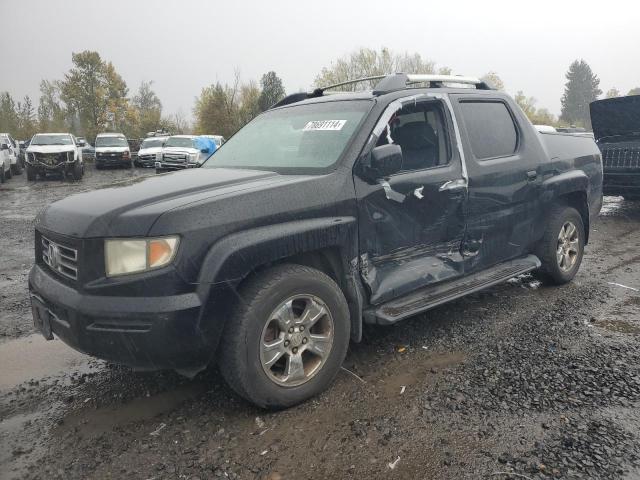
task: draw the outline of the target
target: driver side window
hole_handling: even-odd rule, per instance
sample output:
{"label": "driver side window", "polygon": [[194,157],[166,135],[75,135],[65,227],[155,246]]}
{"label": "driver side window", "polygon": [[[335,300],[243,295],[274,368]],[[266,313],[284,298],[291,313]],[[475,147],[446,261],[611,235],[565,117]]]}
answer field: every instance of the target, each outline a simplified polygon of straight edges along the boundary
{"label": "driver side window", "polygon": [[392,117],[379,139],[378,145],[393,143],[402,146],[403,160],[402,171],[420,170],[449,164],[449,146],[441,106],[434,102],[416,104],[415,105],[405,106]]}

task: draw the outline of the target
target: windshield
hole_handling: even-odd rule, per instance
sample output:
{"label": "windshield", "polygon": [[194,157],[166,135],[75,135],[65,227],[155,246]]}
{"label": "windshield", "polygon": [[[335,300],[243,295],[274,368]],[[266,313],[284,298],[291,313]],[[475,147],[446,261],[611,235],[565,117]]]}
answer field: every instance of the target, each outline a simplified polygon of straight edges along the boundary
{"label": "windshield", "polygon": [[70,135],[56,135],[40,134],[36,134],[33,138],[30,145],[74,145]]}
{"label": "windshield", "polygon": [[326,169],[336,163],[364,117],[373,104],[369,101],[341,101],[295,106],[266,112],[249,123],[224,144],[202,167],[208,168],[225,167],[237,167],[281,171],[304,169],[308,172]]}
{"label": "windshield", "polygon": [[140,149],[150,148],[157,147],[162,147],[164,143],[165,139],[152,138],[150,139],[145,139],[140,146]]}
{"label": "windshield", "polygon": [[165,147],[175,147],[190,148],[194,148],[194,142],[192,138],[184,137],[171,137],[165,142]]}
{"label": "windshield", "polygon": [[102,137],[97,137],[95,145],[97,147],[129,147],[127,140],[123,137],[115,136],[104,136]]}

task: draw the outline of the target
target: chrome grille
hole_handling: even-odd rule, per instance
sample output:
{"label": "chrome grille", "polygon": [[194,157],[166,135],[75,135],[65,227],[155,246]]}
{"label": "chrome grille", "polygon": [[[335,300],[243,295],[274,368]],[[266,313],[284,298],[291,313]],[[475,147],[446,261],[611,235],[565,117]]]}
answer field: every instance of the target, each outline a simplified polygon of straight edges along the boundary
{"label": "chrome grille", "polygon": [[73,280],[77,280],[78,268],[77,270],[78,254],[77,250],[57,243],[50,240],[43,236],[41,237],[42,245],[42,260],[55,272]]}
{"label": "chrome grille", "polygon": [[167,153],[163,154],[163,160],[170,162],[181,163],[183,163],[187,162],[188,156],[185,154],[176,154]]}
{"label": "chrome grille", "polygon": [[602,148],[603,162],[603,166],[606,168],[618,169],[616,168],[640,168],[640,146],[621,146],[617,147]]}

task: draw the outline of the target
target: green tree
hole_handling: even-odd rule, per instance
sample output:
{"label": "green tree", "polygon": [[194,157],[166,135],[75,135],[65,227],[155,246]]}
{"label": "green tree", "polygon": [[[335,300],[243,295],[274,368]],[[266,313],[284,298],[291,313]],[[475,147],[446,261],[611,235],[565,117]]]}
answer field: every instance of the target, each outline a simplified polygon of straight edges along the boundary
{"label": "green tree", "polygon": [[481,77],[481,79],[497,90],[503,91],[505,90],[505,86],[502,80],[496,72],[491,71]]}
{"label": "green tree", "polygon": [[640,95],[640,87],[635,87],[630,90],[627,95],[631,96],[632,95]]}
{"label": "green tree", "polygon": [[15,135],[18,129],[17,112],[17,108],[16,103],[11,95],[7,92],[2,92],[0,95],[0,132],[7,132]]}
{"label": "green tree", "polygon": [[30,98],[27,94],[24,98],[22,102],[18,102],[17,107],[17,116],[18,128],[16,132],[16,136],[21,139],[31,138],[36,132],[37,128],[34,106]]}
{"label": "green tree", "polygon": [[[435,73],[435,62],[424,59],[417,53],[411,54],[407,53],[401,54],[395,53],[384,47],[379,51],[363,48],[337,60],[329,67],[324,67],[316,77],[314,83],[315,87],[320,87],[355,79],[373,76],[384,75],[396,72],[413,73]],[[339,90],[348,91],[356,91],[371,88],[377,82],[376,81],[364,82],[342,86]]]}
{"label": "green tree", "polygon": [[144,136],[147,132],[154,131],[161,128],[162,116],[162,105],[160,100],[152,88],[153,81],[143,81],[140,85],[136,94],[132,98],[131,103],[137,113],[138,121],[138,136]]}
{"label": "green tree", "polygon": [[613,87],[607,91],[605,95],[606,98],[613,98],[621,96],[620,91],[615,87]]}
{"label": "green tree", "polygon": [[228,138],[249,121],[260,111],[259,103],[260,91],[256,84],[252,82],[241,84],[239,72],[236,72],[233,84],[222,84],[218,82],[202,89],[200,96],[196,100],[194,109],[195,125],[195,132],[201,134],[215,134],[222,135]]}
{"label": "green tree", "polygon": [[78,130],[89,138],[93,138],[96,134],[108,128],[124,130],[128,127],[131,119],[127,96],[128,90],[126,83],[116,71],[111,62],[104,62],[97,51],[84,51],[72,54],[73,66],[60,84],[61,99],[65,103],[67,110],[78,118],[80,123]]}
{"label": "green tree", "polygon": [[60,82],[54,81],[42,80],[40,84],[40,96],[38,110],[38,130],[41,132],[61,132],[67,130],[67,113],[60,99]]}
{"label": "green tree", "polygon": [[[240,90],[239,109],[239,128],[249,122],[256,116],[263,111],[261,101],[265,99],[261,94],[265,92],[259,88],[255,82],[252,81],[247,84],[241,86]],[[268,108],[276,102],[274,102],[267,107]]]}
{"label": "green tree", "polygon": [[598,98],[602,93],[599,87],[600,80],[592,71],[589,65],[583,60],[576,60],[570,66],[566,76],[567,82],[565,85],[565,90],[561,100],[562,108],[560,119],[569,124],[581,125],[587,128],[591,128],[589,109],[589,104]]}
{"label": "green tree", "polygon": [[270,71],[262,76],[260,84],[262,90],[259,95],[258,103],[260,112],[266,110],[279,101],[285,96],[285,91],[281,80],[274,71]]}
{"label": "green tree", "polygon": [[550,113],[547,109],[543,108],[538,109],[536,106],[537,100],[533,97],[527,97],[522,91],[518,91],[514,99],[529,119],[534,125],[548,125],[552,126],[557,124],[557,121],[554,115]]}

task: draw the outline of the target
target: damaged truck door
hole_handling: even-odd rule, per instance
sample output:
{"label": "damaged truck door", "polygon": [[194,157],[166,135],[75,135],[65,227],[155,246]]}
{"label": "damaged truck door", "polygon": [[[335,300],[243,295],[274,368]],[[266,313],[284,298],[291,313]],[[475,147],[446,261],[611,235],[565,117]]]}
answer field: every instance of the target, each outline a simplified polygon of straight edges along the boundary
{"label": "damaged truck door", "polygon": [[355,184],[359,211],[360,246],[363,278],[371,290],[371,304],[378,304],[433,283],[463,275],[463,260],[461,250],[465,227],[466,180],[458,148],[455,148],[454,123],[446,103],[438,98],[424,97],[419,102],[414,96],[390,105],[373,132],[369,143],[375,146],[372,154],[390,144],[401,146],[402,164],[397,171],[385,176],[365,156],[356,168]]}

